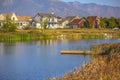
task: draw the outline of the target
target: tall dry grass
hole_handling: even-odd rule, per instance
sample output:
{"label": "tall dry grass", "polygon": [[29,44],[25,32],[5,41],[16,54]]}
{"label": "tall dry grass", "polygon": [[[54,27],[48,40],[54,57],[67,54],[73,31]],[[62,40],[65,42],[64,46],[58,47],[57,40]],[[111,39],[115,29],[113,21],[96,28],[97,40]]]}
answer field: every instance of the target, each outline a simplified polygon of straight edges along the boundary
{"label": "tall dry grass", "polygon": [[47,80],[120,80],[120,43],[116,43],[114,44],[104,44],[99,46],[99,48],[101,49],[97,50],[100,54],[103,50],[107,53],[107,55],[103,55],[93,59],[91,62],[86,64],[81,67],[83,68],[79,68],[74,71],[64,75],[63,77],[59,78],[60,77],[56,78],[47,78]]}

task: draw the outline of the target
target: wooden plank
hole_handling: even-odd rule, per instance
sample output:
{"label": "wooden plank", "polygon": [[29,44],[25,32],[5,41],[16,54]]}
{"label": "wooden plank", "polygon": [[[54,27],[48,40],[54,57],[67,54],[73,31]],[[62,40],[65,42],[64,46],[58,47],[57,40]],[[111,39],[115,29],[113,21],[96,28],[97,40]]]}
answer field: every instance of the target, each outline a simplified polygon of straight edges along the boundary
{"label": "wooden plank", "polygon": [[95,54],[91,51],[87,51],[77,50],[65,50],[61,51],[61,54],[77,54],[86,55],[90,55]]}

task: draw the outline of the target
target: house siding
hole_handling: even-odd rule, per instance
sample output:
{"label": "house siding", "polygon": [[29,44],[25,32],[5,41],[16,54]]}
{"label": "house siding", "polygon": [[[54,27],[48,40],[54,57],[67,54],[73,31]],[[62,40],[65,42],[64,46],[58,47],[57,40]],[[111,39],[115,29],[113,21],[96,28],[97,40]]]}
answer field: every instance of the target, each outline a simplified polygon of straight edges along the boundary
{"label": "house siding", "polygon": [[32,23],[36,23],[36,28],[41,29],[42,28],[41,24],[46,20],[48,21],[47,27],[52,29],[57,28],[59,28],[59,23],[58,25],[57,17],[55,15],[49,14],[42,14],[38,13],[34,18],[34,22]]}
{"label": "house siding", "polygon": [[100,27],[99,23],[100,25],[100,17],[98,16],[91,16],[87,17],[88,22],[91,23],[91,27],[94,28],[99,28]]}
{"label": "house siding", "polygon": [[22,29],[22,28],[27,26],[28,24],[29,26],[29,22],[19,22],[17,23],[18,25],[18,29]]}

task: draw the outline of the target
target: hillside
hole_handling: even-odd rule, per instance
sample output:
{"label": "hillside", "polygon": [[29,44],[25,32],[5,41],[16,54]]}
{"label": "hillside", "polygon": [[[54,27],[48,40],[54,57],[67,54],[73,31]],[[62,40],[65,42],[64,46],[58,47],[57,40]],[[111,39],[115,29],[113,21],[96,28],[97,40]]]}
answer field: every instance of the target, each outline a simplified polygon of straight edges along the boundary
{"label": "hillside", "polygon": [[93,3],[89,4],[81,4],[81,3],[76,1],[74,2],[64,2],[60,0],[43,0],[45,1],[41,0],[0,0],[0,13],[7,13],[14,12],[18,13],[22,15],[28,15],[33,16],[37,13],[40,12],[44,13],[46,12],[50,12],[54,11],[56,15],[61,16],[67,16],[72,15],[70,16],[76,15],[81,17],[84,16],[88,16],[93,15],[104,17],[109,17],[113,16],[116,17],[120,17],[120,7],[114,7],[102,5],[94,4]]}

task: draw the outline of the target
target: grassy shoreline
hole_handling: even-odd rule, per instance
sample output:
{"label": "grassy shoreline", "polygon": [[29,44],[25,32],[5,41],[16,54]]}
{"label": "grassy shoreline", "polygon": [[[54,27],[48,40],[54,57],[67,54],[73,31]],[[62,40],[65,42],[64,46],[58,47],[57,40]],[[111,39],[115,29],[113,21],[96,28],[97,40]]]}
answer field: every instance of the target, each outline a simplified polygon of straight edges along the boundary
{"label": "grassy shoreline", "polygon": [[99,45],[97,48],[97,53],[102,53],[104,50],[104,54],[106,55],[100,56],[98,57],[93,59],[91,62],[86,64],[81,67],[83,68],[79,68],[72,72],[66,74],[62,77],[61,78],[57,77],[59,78],[53,78],[55,79],[51,78],[52,79],[48,78],[47,80],[120,80],[120,62],[119,64],[120,60],[120,43],[115,43],[111,44],[107,44]]}
{"label": "grassy shoreline", "polygon": [[6,32],[0,32],[0,42],[16,41],[30,41],[34,40],[49,39],[56,39],[60,38],[75,39],[89,39],[104,38],[120,38],[120,32],[118,29],[117,31],[113,30],[106,30],[102,29],[104,30],[92,29],[55,29],[53,30],[43,30],[45,31],[39,30],[18,30],[15,32],[10,32],[4,33]]}

